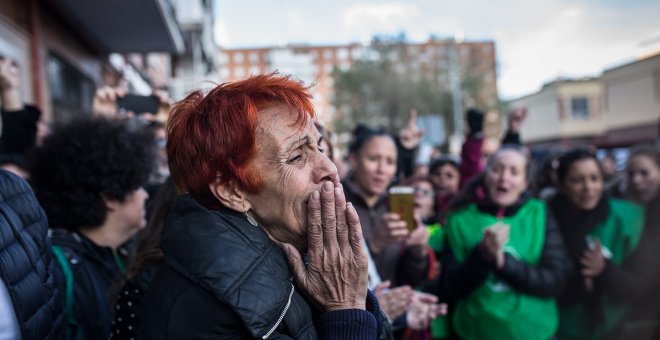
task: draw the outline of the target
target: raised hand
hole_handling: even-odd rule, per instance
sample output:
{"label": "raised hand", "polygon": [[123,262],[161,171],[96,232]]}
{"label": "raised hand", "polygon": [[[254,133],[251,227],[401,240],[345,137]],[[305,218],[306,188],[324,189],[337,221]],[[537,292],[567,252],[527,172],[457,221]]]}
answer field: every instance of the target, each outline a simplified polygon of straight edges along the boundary
{"label": "raised hand", "polygon": [[92,113],[99,116],[112,117],[117,117],[119,113],[118,111],[117,100],[125,95],[126,95],[126,91],[120,88],[114,88],[109,86],[105,86],[98,89],[97,90],[93,99],[92,108]]}
{"label": "raised hand", "polygon": [[21,110],[23,106],[19,90],[19,76],[18,69],[14,64],[12,60],[7,58],[0,62],[0,93],[2,100],[2,109],[9,111],[16,111]]}
{"label": "raised hand", "polygon": [[527,114],[527,109],[522,108],[512,110],[508,114],[508,128],[510,132],[518,133],[525,119]]}
{"label": "raised hand", "polygon": [[331,311],[343,309],[365,309],[368,283],[368,265],[366,252],[362,245],[362,231],[358,215],[351,203],[346,203],[342,187],[338,182],[325,181],[321,192],[315,191],[311,196],[308,202],[308,263],[305,265],[299,252],[293,245],[286,243],[282,245],[287,256],[296,281],[316,303],[324,311]]}
{"label": "raised hand", "polygon": [[14,64],[12,60],[7,58],[0,62],[0,90],[12,89],[13,88],[18,88],[19,84],[19,75],[17,67]]}

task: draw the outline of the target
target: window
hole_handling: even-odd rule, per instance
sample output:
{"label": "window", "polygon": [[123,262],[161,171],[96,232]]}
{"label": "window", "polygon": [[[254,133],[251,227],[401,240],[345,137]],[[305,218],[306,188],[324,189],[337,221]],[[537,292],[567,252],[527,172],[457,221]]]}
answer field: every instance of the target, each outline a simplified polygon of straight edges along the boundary
{"label": "window", "polygon": [[243,54],[240,52],[235,52],[233,55],[233,59],[234,63],[243,63]]}
{"label": "window", "polygon": [[588,98],[584,97],[576,97],[571,99],[571,115],[573,119],[588,119],[589,117]]}
{"label": "window", "polygon": [[77,69],[60,57],[50,52],[47,58],[47,75],[55,121],[64,122],[82,114],[86,114],[91,112],[91,105],[95,89],[94,83]]}
{"label": "window", "polygon": [[349,52],[347,48],[338,48],[337,53],[337,58],[341,61],[343,61],[348,60],[349,56]]}
{"label": "window", "polygon": [[257,52],[251,52],[249,55],[250,62],[254,64],[259,62],[259,56]]}
{"label": "window", "polygon": [[333,56],[333,50],[331,49],[328,49],[324,50],[323,56],[325,60],[332,60]]}

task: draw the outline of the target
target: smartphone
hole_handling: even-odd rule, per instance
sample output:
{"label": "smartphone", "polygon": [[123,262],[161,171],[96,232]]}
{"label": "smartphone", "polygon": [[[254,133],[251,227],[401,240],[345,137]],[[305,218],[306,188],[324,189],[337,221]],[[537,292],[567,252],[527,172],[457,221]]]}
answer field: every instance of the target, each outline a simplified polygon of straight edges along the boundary
{"label": "smartphone", "polygon": [[159,108],[160,102],[158,98],[154,96],[145,96],[139,95],[129,94],[118,99],[117,104],[119,110],[129,111],[135,114],[140,114],[149,113],[156,114]]}
{"label": "smartphone", "polygon": [[406,221],[408,230],[411,231],[418,227],[414,217],[414,205],[415,191],[413,187],[405,186],[394,186],[389,189],[389,211],[399,214],[402,220]]}

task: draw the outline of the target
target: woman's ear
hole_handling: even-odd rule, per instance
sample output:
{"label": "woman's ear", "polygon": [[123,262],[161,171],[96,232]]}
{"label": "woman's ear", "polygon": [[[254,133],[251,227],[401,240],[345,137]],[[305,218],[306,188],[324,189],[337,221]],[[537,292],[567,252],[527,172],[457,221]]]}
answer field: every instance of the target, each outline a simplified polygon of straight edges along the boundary
{"label": "woman's ear", "polygon": [[108,212],[111,212],[117,209],[120,203],[116,200],[112,200],[108,199],[103,195],[101,195],[104,202],[105,207]]}
{"label": "woman's ear", "polygon": [[221,183],[219,175],[215,180],[215,181],[209,184],[209,189],[222,205],[235,211],[244,212],[250,209],[251,207],[243,191],[238,188],[233,182]]}

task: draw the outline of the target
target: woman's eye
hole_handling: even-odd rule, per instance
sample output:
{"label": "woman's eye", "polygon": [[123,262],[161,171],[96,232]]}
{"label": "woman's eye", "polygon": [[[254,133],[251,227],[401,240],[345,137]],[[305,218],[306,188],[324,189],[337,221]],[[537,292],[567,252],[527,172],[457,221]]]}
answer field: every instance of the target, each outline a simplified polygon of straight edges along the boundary
{"label": "woman's eye", "polygon": [[289,163],[293,163],[298,161],[301,160],[302,160],[303,156],[302,155],[299,155],[295,156],[288,161]]}

